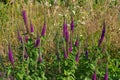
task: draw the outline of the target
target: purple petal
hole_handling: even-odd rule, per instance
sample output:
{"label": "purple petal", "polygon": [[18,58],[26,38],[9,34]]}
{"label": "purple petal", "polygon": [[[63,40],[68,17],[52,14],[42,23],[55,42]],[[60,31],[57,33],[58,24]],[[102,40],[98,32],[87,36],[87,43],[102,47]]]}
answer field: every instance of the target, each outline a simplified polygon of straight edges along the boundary
{"label": "purple petal", "polygon": [[38,47],[40,43],[40,38],[38,37],[35,42],[35,47]]}
{"label": "purple petal", "polygon": [[100,46],[103,41],[105,36],[106,28],[105,22],[104,21],[103,26],[101,37],[99,41],[98,46]]}
{"label": "purple petal", "polygon": [[79,42],[78,39],[78,37],[75,42],[75,46],[78,47]]}
{"label": "purple petal", "polygon": [[27,31],[29,31],[28,28],[28,24],[27,17],[26,10],[23,10],[22,13],[23,18],[25,26]]}
{"label": "purple petal", "polygon": [[71,24],[70,23],[71,27],[72,33],[74,30],[74,21],[72,17]]}
{"label": "purple petal", "polygon": [[44,23],[44,27],[43,25],[41,36],[45,36],[46,32],[46,23]]}
{"label": "purple petal", "polygon": [[25,36],[25,40],[27,43],[29,39],[28,36]]}
{"label": "purple petal", "polygon": [[34,32],[34,27],[31,21],[30,22],[30,28],[31,32]]}
{"label": "purple petal", "polygon": [[79,62],[79,58],[80,54],[79,51],[76,55],[76,58],[75,59],[77,63]]}
{"label": "purple petal", "polygon": [[92,77],[92,80],[97,80],[97,76],[95,71]]}
{"label": "purple petal", "polygon": [[18,29],[18,39],[22,44],[22,38]]}
{"label": "purple petal", "polygon": [[42,56],[40,56],[39,55],[38,62],[42,63],[43,59],[42,61]]}
{"label": "purple petal", "polygon": [[9,52],[8,53],[9,60],[13,66],[14,64],[14,60],[12,50],[10,44],[8,46],[8,50]]}

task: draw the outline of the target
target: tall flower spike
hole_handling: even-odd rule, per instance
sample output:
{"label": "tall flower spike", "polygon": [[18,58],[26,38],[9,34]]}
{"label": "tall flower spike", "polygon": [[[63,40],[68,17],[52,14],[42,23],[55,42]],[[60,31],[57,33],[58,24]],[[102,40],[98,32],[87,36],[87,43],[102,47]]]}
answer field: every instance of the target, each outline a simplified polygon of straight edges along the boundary
{"label": "tall flower spike", "polygon": [[63,28],[63,37],[67,36],[66,35],[67,29],[67,24],[65,20],[64,19]]}
{"label": "tall flower spike", "polygon": [[80,52],[78,50],[78,54],[77,52],[75,59],[78,64],[79,60]]}
{"label": "tall flower spike", "polygon": [[18,34],[18,39],[22,44],[22,36],[20,34],[19,30],[17,30]]}
{"label": "tall flower spike", "polygon": [[67,30],[66,32],[65,39],[67,43],[69,40],[69,32]]}
{"label": "tall flower spike", "polygon": [[103,27],[101,37],[99,41],[98,46],[100,46],[105,36],[106,29],[105,20],[103,23]]}
{"label": "tall flower spike", "polygon": [[10,61],[13,66],[14,64],[14,60],[12,50],[9,42],[8,49],[8,53],[9,61]]}
{"label": "tall flower spike", "polygon": [[29,32],[28,25],[27,17],[26,10],[23,10],[22,13],[23,18],[24,22],[27,32]]}
{"label": "tall flower spike", "polygon": [[29,39],[27,35],[25,36],[25,40],[27,43]]}
{"label": "tall flower spike", "polygon": [[78,37],[75,42],[75,46],[78,47],[79,42]]}
{"label": "tall flower spike", "polygon": [[73,33],[74,29],[74,21],[72,17],[71,21],[71,25],[70,23],[71,26],[71,30]]}
{"label": "tall flower spike", "polygon": [[97,76],[95,71],[92,77],[92,80],[97,80]]}
{"label": "tall flower spike", "polygon": [[45,36],[46,32],[46,22],[44,22],[44,27],[43,25],[41,36]]}
{"label": "tall flower spike", "polygon": [[35,42],[35,47],[38,47],[40,43],[40,37],[38,35],[37,38]]}
{"label": "tall flower spike", "polygon": [[30,31],[33,32],[34,32],[34,27],[31,21],[30,22]]}
{"label": "tall flower spike", "polygon": [[106,72],[104,76],[104,80],[108,80],[108,68],[106,66]]}

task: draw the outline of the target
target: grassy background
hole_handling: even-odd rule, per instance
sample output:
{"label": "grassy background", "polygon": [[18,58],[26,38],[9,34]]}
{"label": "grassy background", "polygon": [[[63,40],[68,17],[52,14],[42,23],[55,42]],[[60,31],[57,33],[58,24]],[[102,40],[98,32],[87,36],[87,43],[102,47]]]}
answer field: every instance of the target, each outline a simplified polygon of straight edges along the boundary
{"label": "grassy background", "polygon": [[6,3],[0,2],[0,52],[4,54],[4,56],[6,56],[8,40],[9,41],[12,43],[14,50],[14,52],[17,52],[17,47],[16,45],[18,44],[17,33],[17,29],[19,29],[22,35],[24,33],[25,29],[24,23],[22,17],[22,11],[24,8],[27,12],[28,18],[29,23],[31,20],[35,28],[35,30],[34,34],[36,34],[37,30],[40,34],[44,21],[44,15],[46,16],[47,26],[47,32],[46,34],[47,38],[46,43],[42,46],[44,46],[46,50],[45,54],[47,52],[51,53],[55,53],[54,50],[56,49],[54,43],[55,36],[57,32],[61,35],[62,35],[63,18],[63,14],[66,17],[69,29],[70,29],[70,26],[71,14],[74,15],[75,25],[75,30],[74,35],[75,39],[77,34],[78,35],[82,38],[84,39],[84,43],[83,41],[81,45],[83,48],[85,44],[85,38],[86,40],[87,37],[89,46],[97,45],[100,37],[102,27],[102,23],[104,19],[106,22],[107,31],[106,34],[105,39],[102,46],[106,48],[107,51],[109,49],[111,52],[111,57],[115,58],[119,58],[120,52],[120,36],[119,38],[120,32],[120,5],[120,1],[118,0],[70,0],[66,1],[59,0],[55,2],[54,0],[49,0],[43,1],[45,0],[32,2],[25,0],[26,1],[21,0],[17,0],[13,2],[9,0]]}

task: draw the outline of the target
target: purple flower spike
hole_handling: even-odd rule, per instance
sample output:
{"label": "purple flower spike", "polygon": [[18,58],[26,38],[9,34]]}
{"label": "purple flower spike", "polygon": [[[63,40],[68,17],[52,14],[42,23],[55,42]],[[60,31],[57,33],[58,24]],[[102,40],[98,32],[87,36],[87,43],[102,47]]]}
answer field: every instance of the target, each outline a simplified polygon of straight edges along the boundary
{"label": "purple flower spike", "polygon": [[35,47],[38,47],[40,43],[40,38],[38,37],[35,42]]}
{"label": "purple flower spike", "polygon": [[75,42],[75,46],[78,47],[79,42],[78,39],[78,37]]}
{"label": "purple flower spike", "polygon": [[72,41],[70,41],[70,45],[69,50],[70,54],[72,51]]}
{"label": "purple flower spike", "polygon": [[18,29],[18,39],[22,44],[22,38]]}
{"label": "purple flower spike", "polygon": [[70,32],[66,31],[66,34],[65,39],[67,43],[69,40],[69,33]]}
{"label": "purple flower spike", "polygon": [[79,58],[80,54],[79,51],[76,55],[76,58],[75,59],[77,63],[79,62]]}
{"label": "purple flower spike", "polygon": [[92,80],[97,80],[97,76],[95,71],[92,77]]}
{"label": "purple flower spike", "polygon": [[104,37],[105,37],[106,27],[105,22],[103,22],[103,27],[101,37],[99,41],[98,46],[100,46],[103,41]]}
{"label": "purple flower spike", "polygon": [[14,60],[12,50],[10,44],[8,46],[8,53],[9,61],[10,61],[13,66],[14,64]]}
{"label": "purple flower spike", "polygon": [[68,57],[68,55],[65,49],[64,52],[64,58],[67,59]]}
{"label": "purple flower spike", "polygon": [[30,28],[31,32],[34,32],[34,27],[31,21],[30,22]]}
{"label": "purple flower spike", "polygon": [[106,72],[104,76],[104,80],[108,80],[108,68],[106,68]]}
{"label": "purple flower spike", "polygon": [[46,23],[44,21],[44,27],[43,25],[41,36],[45,36],[46,32]]}
{"label": "purple flower spike", "polygon": [[30,32],[28,30],[28,26],[27,17],[26,10],[24,10],[22,11],[22,15],[23,17],[24,23],[26,27],[27,32]]}
{"label": "purple flower spike", "polygon": [[65,38],[67,30],[67,25],[65,21],[64,20],[63,29],[63,35]]}
{"label": "purple flower spike", "polygon": [[74,29],[74,21],[72,17],[71,24],[70,23],[71,27],[71,30],[73,33]]}
{"label": "purple flower spike", "polygon": [[25,36],[25,40],[27,43],[29,39],[28,36]]}
{"label": "purple flower spike", "polygon": [[38,62],[42,63],[43,59],[42,61],[42,56],[40,56],[39,55]]}

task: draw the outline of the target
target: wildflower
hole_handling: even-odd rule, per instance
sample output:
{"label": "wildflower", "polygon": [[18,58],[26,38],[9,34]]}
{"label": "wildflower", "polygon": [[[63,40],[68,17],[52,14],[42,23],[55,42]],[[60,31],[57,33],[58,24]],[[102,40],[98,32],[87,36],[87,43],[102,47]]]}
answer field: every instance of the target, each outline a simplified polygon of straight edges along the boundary
{"label": "wildflower", "polygon": [[12,50],[10,44],[8,46],[8,53],[9,61],[10,61],[13,66],[14,64],[14,60]]}
{"label": "wildflower", "polygon": [[77,63],[79,62],[79,58],[80,54],[78,50],[78,54],[77,52],[76,57],[75,59]]}
{"label": "wildflower", "polygon": [[41,36],[45,36],[46,32],[46,22],[44,22],[44,27],[43,25]]}
{"label": "wildflower", "polygon": [[25,36],[25,40],[27,43],[29,39],[27,35]]}
{"label": "wildflower", "polygon": [[67,24],[64,20],[63,27],[63,37],[67,36],[66,35],[67,29]]}
{"label": "wildflower", "polygon": [[35,42],[35,47],[38,47],[40,43],[40,38],[38,37]]}
{"label": "wildflower", "polygon": [[22,44],[22,35],[21,37],[20,33],[18,29],[18,39]]}
{"label": "wildflower", "polygon": [[69,32],[67,30],[66,32],[65,39],[67,43],[69,40]]}
{"label": "wildflower", "polygon": [[73,33],[74,29],[74,21],[72,17],[71,21],[71,25],[70,23],[71,26],[71,30]]}
{"label": "wildflower", "polygon": [[31,32],[34,32],[34,27],[31,21],[30,22],[30,28]]}
{"label": "wildflower", "polygon": [[92,77],[92,80],[97,80],[97,76],[95,71]]}
{"label": "wildflower", "polygon": [[22,13],[23,18],[24,22],[27,32],[29,32],[28,27],[27,17],[26,10],[23,10]]}
{"label": "wildflower", "polygon": [[106,72],[104,76],[104,80],[108,80],[108,68],[106,68]]}
{"label": "wildflower", "polygon": [[42,63],[43,59],[42,60],[42,56],[39,56],[38,58],[38,62]]}
{"label": "wildflower", "polygon": [[75,46],[78,47],[79,42],[78,37],[75,42]]}
{"label": "wildflower", "polygon": [[105,36],[106,28],[105,22],[103,22],[103,27],[101,37],[99,41],[98,46],[100,46]]}

